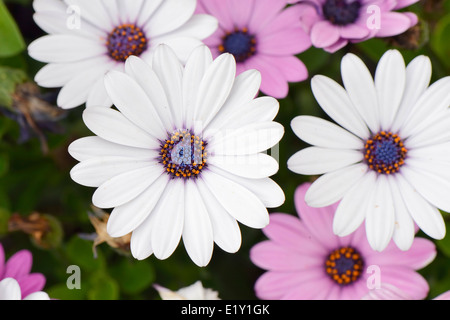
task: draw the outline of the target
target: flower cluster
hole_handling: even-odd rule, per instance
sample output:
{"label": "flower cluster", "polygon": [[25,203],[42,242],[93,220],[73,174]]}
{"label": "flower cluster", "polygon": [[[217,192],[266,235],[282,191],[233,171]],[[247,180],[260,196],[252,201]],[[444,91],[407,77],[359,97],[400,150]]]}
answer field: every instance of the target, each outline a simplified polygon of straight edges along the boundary
{"label": "flower cluster", "polygon": [[[33,77],[38,86],[59,89],[56,104],[62,109],[81,107],[81,124],[93,134],[72,140],[66,151],[78,162],[70,170],[70,178],[81,186],[95,188],[91,203],[108,217],[97,221],[96,245],[107,240],[139,261],[153,256],[160,260],[169,259],[181,245],[196,266],[206,267],[212,259],[215,245],[227,253],[239,252],[243,239],[241,226],[261,230],[266,239],[253,245],[249,253],[252,264],[266,271],[255,281],[254,292],[259,299],[426,299],[430,289],[426,278],[419,272],[438,256],[434,240],[444,239],[447,229],[441,212],[450,212],[450,75],[431,82],[433,72],[430,58],[418,54],[407,63],[399,49],[387,49],[376,64],[367,64],[368,57],[359,56],[356,45],[370,39],[398,36],[418,24],[419,18],[414,12],[397,11],[415,4],[416,0],[33,0],[34,21],[46,34],[28,44],[28,56],[45,64]],[[19,251],[5,263],[5,255],[0,245],[0,299],[51,299],[43,290],[45,276],[31,272],[32,259],[29,251]],[[284,143],[285,127],[279,103],[307,79],[321,117],[303,114],[303,105],[287,114],[293,134],[310,146],[299,149]],[[340,79],[313,73],[301,58],[312,47],[340,60]],[[163,299],[219,299],[216,290],[204,289],[200,281],[175,292],[159,285],[153,285]],[[281,165],[298,181],[294,197],[296,215],[272,211],[286,203],[285,183],[276,179]],[[288,149],[289,159],[279,157],[279,145]]]}

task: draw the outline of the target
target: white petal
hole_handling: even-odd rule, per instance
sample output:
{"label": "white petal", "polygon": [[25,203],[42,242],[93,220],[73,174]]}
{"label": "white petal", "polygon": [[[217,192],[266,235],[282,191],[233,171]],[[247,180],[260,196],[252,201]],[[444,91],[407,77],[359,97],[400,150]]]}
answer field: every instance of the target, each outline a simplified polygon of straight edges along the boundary
{"label": "white petal", "polygon": [[438,208],[447,212],[450,212],[450,197],[448,196],[450,193],[450,164],[443,164],[435,163],[431,166],[427,163],[424,164],[420,161],[415,161],[409,158],[408,164],[401,168],[401,172],[403,176],[425,199]]}
{"label": "white petal", "polygon": [[434,116],[424,119],[420,125],[425,125],[425,127],[420,131],[411,136],[405,140],[405,146],[409,149],[413,149],[420,148],[443,143],[450,141],[450,132],[448,129],[450,125],[450,113],[447,109],[443,112],[440,112]]}
{"label": "white petal", "polygon": [[87,70],[90,70],[94,68],[97,69],[99,65],[109,64],[109,58],[102,56],[93,58],[80,61],[65,63],[51,63],[46,65],[37,72],[34,79],[40,86],[47,87],[60,87],[64,85],[78,75],[82,73]]}
{"label": "white petal", "polygon": [[309,116],[298,116],[292,120],[291,125],[294,132],[299,138],[312,145],[325,148],[354,149],[358,150],[364,148],[364,143],[361,139],[331,122],[317,117]]}
{"label": "white petal", "polygon": [[215,32],[218,26],[218,22],[217,18],[207,14],[194,14],[188,21],[179,28],[171,32],[164,35],[164,37],[188,37],[195,38],[201,40],[207,38]]}
{"label": "white petal", "polygon": [[366,173],[368,169],[367,165],[360,163],[322,175],[312,183],[305,196],[305,200],[308,205],[312,207],[321,207],[330,205],[340,200],[352,186],[358,182]]}
{"label": "white petal", "polygon": [[183,97],[184,115],[185,125],[187,129],[191,129],[194,124],[194,116],[196,108],[196,103],[201,82],[213,60],[211,52],[207,46],[200,46],[192,52],[186,63],[183,78]]}
{"label": "white petal", "polygon": [[168,46],[173,50],[175,54],[182,63],[184,65],[187,61],[191,53],[198,47],[203,45],[203,42],[201,40],[191,37],[184,36],[184,37],[175,36],[169,37],[165,35],[160,37],[154,38],[150,40],[150,48],[155,47],[161,44],[164,44]]}
{"label": "white petal", "polygon": [[72,62],[95,57],[107,54],[106,46],[102,46],[100,42],[74,35],[60,34],[56,35],[46,35],[32,42],[28,47],[28,52],[31,57],[36,60],[49,63],[52,62]]}
{"label": "white petal", "polygon": [[279,102],[275,98],[267,96],[262,96],[241,105],[240,110],[233,113],[228,113],[228,117],[221,116],[214,119],[221,119],[215,123],[212,127],[217,130],[224,129],[235,129],[258,121],[259,122],[272,121],[276,116],[279,110]]}
{"label": "white petal", "polygon": [[34,292],[26,296],[23,300],[50,300],[50,298],[48,294],[42,291],[36,291],[38,292]]}
{"label": "white petal", "polygon": [[70,155],[78,161],[82,161],[93,158],[105,156],[116,156],[127,157],[137,159],[154,159],[158,156],[158,152],[152,150],[140,148],[130,147],[113,143],[96,136],[90,136],[88,137],[80,138],[69,145],[68,151]]}
{"label": "white petal", "polygon": [[145,28],[150,38],[170,32],[178,28],[187,22],[191,18],[194,13],[196,6],[196,0],[186,0],[181,2],[178,0],[164,0],[155,12],[153,12],[152,16],[146,23]]}
{"label": "white petal", "polygon": [[228,213],[241,223],[252,228],[264,228],[269,222],[269,216],[267,210],[259,198],[247,189],[244,187],[211,170],[208,170],[202,174],[202,178],[211,192],[216,198],[222,206],[226,209]]}
{"label": "white petal", "polygon": [[151,243],[155,256],[159,259],[163,260],[169,257],[176,248],[181,238],[184,223],[185,207],[185,197],[184,182],[179,179],[170,181],[152,213],[154,216],[151,238]]}
{"label": "white petal", "polygon": [[104,139],[112,142],[133,147],[153,149],[159,148],[159,142],[147,133],[132,123],[119,112],[113,109],[101,107],[91,107],[83,111],[83,119],[87,127],[94,133]]}
{"label": "white petal", "polygon": [[157,75],[163,87],[167,97],[173,121],[173,125],[178,129],[182,127],[183,123],[183,119],[182,118],[184,113],[183,108],[182,89],[183,67],[172,49],[166,45],[162,44],[157,47],[153,56],[153,69]]}
{"label": "white petal", "polygon": [[370,133],[365,123],[353,105],[345,89],[332,79],[324,76],[316,75],[311,79],[311,88],[316,100],[324,111],[335,121],[340,125],[349,131],[362,138],[365,139],[369,138]]}
{"label": "white petal", "polygon": [[214,242],[223,250],[230,253],[234,253],[238,251],[241,245],[242,239],[239,226],[237,222],[226,210],[209,190],[207,186],[202,179],[198,179],[196,182],[204,203],[209,214],[213,232]]}
{"label": "white petal", "polygon": [[367,205],[367,210],[365,223],[367,238],[370,245],[375,251],[383,251],[389,243],[392,238],[394,230],[395,217],[394,206],[388,179],[385,175],[379,175],[377,179],[373,194],[368,197],[369,201]]}
{"label": "white petal", "polygon": [[185,184],[185,214],[182,237],[184,245],[188,254],[195,264],[201,267],[206,266],[209,262],[212,255],[214,244],[212,228],[211,222],[208,213],[207,209],[204,203],[199,190],[197,187],[195,182],[188,180]]}
{"label": "white petal", "polygon": [[450,104],[450,77],[446,77],[440,79],[431,85],[420,97],[416,102],[410,111],[409,116],[400,130],[400,134],[404,139],[422,130],[425,126],[424,121],[430,117],[433,119],[435,115],[447,110]]}
{"label": "white petal", "polygon": [[142,26],[151,18],[155,11],[161,4],[164,0],[156,0],[150,1],[144,0],[143,6],[136,22],[137,25],[141,25]]}
{"label": "white petal", "polygon": [[158,77],[149,64],[148,64],[141,59],[135,56],[131,56],[126,60],[125,67],[125,72],[134,79],[146,93],[153,107],[157,112],[161,121],[163,124],[167,132],[172,132],[177,129],[174,125],[168,101],[163,87]]}
{"label": "white petal", "polygon": [[299,151],[289,158],[287,163],[289,170],[293,171],[293,172],[305,175],[315,175],[329,172],[343,168],[356,163],[362,161],[364,157],[362,151],[339,149],[333,149],[317,147],[308,147]]}
{"label": "white petal", "polygon": [[62,1],[58,0],[34,0],[32,4],[33,9],[37,12],[60,12],[58,13],[65,12],[65,11],[67,7]]}
{"label": "white petal", "polygon": [[140,194],[160,176],[164,173],[164,169],[159,163],[154,165],[145,167],[123,173],[108,180],[97,188],[93,195],[92,201],[94,205],[100,208],[111,208],[122,205],[134,199]]}
{"label": "white petal", "polygon": [[227,99],[215,117],[208,125],[206,129],[220,129],[224,127],[223,123],[228,123],[230,118],[234,118],[242,112],[242,106],[246,105],[252,101],[258,93],[261,83],[261,75],[259,71],[252,69],[243,72],[236,77],[231,90]]}
{"label": "white petal", "polygon": [[436,144],[429,146],[428,145],[418,148],[414,148],[408,151],[408,158],[415,159],[419,160],[424,162],[424,163],[437,161],[438,162],[450,162],[450,142],[443,142],[445,143]]}
{"label": "white petal", "polygon": [[[107,232],[112,237],[121,237],[133,231],[134,234],[136,229],[140,227],[143,222],[149,216],[165,190],[166,186],[168,183],[169,179],[167,175],[160,175],[152,184],[132,201],[116,207],[112,211],[107,224]],[[140,240],[133,240],[136,242],[140,242]],[[148,238],[148,244],[151,242]],[[137,238],[138,235],[133,235]]]}
{"label": "white petal", "polygon": [[194,120],[202,125],[204,129],[207,125],[214,117],[223,105],[230,93],[235,79],[236,69],[236,63],[233,56],[230,54],[222,54],[212,62],[212,63],[208,68],[199,86],[194,116]]}
{"label": "white petal", "polygon": [[58,95],[57,102],[58,106],[64,109],[70,109],[84,104],[87,100],[92,90],[94,85],[98,80],[102,78],[104,73],[105,69],[101,68],[94,68],[96,69],[88,70],[79,74],[69,81],[61,90]]}
{"label": "white petal", "polygon": [[380,129],[379,114],[379,109],[377,94],[372,76],[370,72],[362,60],[354,54],[349,53],[344,56],[341,63],[341,72],[344,85],[351,101],[358,112],[372,132],[378,132]]}
{"label": "white petal", "polygon": [[432,71],[431,62],[429,58],[425,56],[418,56],[411,61],[406,68],[406,82],[403,97],[399,108],[391,128],[392,132],[399,132],[402,125],[411,112],[412,109],[415,103],[428,87],[431,77]]}
{"label": "white petal", "polygon": [[420,229],[426,234],[432,238],[439,240],[445,237],[446,229],[444,221],[441,214],[438,209],[423,198],[422,193],[411,186],[403,177],[403,171],[401,175],[396,176],[396,179],[400,190],[401,190],[404,201],[412,217]]}
{"label": "white petal", "polygon": [[161,139],[166,137],[167,133],[155,109],[142,88],[127,74],[115,71],[110,71],[105,77],[105,87],[113,103],[121,112],[126,118],[157,139]]}
{"label": "white petal", "polygon": [[223,130],[215,133],[214,137],[208,142],[208,151],[213,154],[218,155],[239,155],[252,154],[265,151],[278,143],[281,139],[284,133],[284,129],[282,125],[278,123],[270,121],[271,122],[260,122],[254,123],[235,129]]}
{"label": "white petal", "polygon": [[393,178],[394,179],[389,179],[392,195],[394,203],[395,213],[395,221],[393,239],[396,244],[400,250],[409,250],[412,246],[415,235],[415,227],[414,222],[403,199],[401,192],[397,183],[397,179]]}
{"label": "white petal", "polygon": [[21,289],[18,283],[15,279],[11,278],[6,278],[1,281],[0,282],[0,300],[21,300]]}
{"label": "white petal", "polygon": [[281,187],[275,182],[271,178],[255,179],[250,179],[238,176],[225,171],[215,166],[214,170],[215,172],[224,176],[249,190],[259,198],[263,203],[265,207],[270,208],[275,208],[281,206],[285,201],[285,196],[283,191]]}
{"label": "white petal", "polygon": [[65,0],[66,3],[73,8],[76,8],[79,12],[80,17],[83,19],[82,23],[85,21],[94,25],[108,33],[112,31],[117,25],[115,25],[102,1],[80,0]]}
{"label": "white petal", "polygon": [[272,157],[266,154],[258,153],[258,154],[239,156],[210,156],[207,161],[209,166],[210,165],[216,166],[226,171],[241,177],[255,179],[268,177],[277,173],[279,166],[277,161]]}
{"label": "white petal", "polygon": [[375,84],[378,97],[379,107],[379,112],[381,128],[390,128],[401,102],[404,92],[406,80],[406,67],[402,55],[396,50],[388,50],[381,58],[377,66],[375,76]]}
{"label": "white petal", "polygon": [[150,213],[142,223],[132,232],[130,242],[130,250],[134,258],[139,260],[143,260],[147,258],[154,253],[151,244],[151,238],[152,232],[151,232],[153,225],[154,215]]}
{"label": "white petal", "polygon": [[367,205],[368,199],[375,189],[376,176],[375,172],[371,170],[364,175],[358,182],[347,191],[337,207],[333,221],[333,232],[337,235],[341,237],[347,236],[356,230],[363,222],[366,216],[366,210],[364,209]]}
{"label": "white petal", "polygon": [[90,187],[98,187],[105,182],[117,175],[136,169],[152,165],[152,162],[148,160],[136,160],[123,157],[109,156],[101,157],[89,159],[74,166],[70,172],[71,178],[76,182],[82,185]]}
{"label": "white petal", "polygon": [[142,0],[135,0],[131,1],[123,0],[117,0],[119,11],[121,15],[121,19],[122,23],[136,23],[137,20],[140,14],[141,13],[145,2],[149,2],[148,1]]}
{"label": "white petal", "polygon": [[104,83],[104,77],[100,77],[93,86],[87,98],[86,105],[86,107],[97,107],[95,106],[111,107],[113,103],[112,102],[106,90]]}

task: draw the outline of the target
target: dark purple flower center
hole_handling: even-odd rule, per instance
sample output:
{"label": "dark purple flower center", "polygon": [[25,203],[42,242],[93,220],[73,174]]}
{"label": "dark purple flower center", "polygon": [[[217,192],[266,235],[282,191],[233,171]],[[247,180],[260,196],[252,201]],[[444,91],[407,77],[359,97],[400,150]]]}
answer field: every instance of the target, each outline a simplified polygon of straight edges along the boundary
{"label": "dark purple flower center", "polygon": [[403,142],[398,135],[390,132],[381,131],[366,141],[365,148],[365,161],[368,165],[370,169],[382,174],[390,174],[398,172],[400,168],[404,163],[406,156],[407,150],[405,147]]}
{"label": "dark purple flower center", "polygon": [[248,29],[246,28],[240,30],[236,30],[231,33],[227,33],[222,39],[222,43],[219,47],[220,53],[227,52],[233,55],[237,62],[242,62],[246,60],[250,57],[255,54],[256,50],[256,43],[255,36],[248,33]]}
{"label": "dark purple flower center", "polygon": [[328,20],[333,24],[342,26],[347,25],[353,23],[358,19],[359,15],[359,10],[361,6],[359,0],[326,0],[326,1],[322,8],[324,17]]}
{"label": "dark purple flower center", "polygon": [[109,55],[111,58],[117,61],[125,62],[128,57],[132,55],[138,56],[144,52],[147,48],[148,40],[145,35],[143,31],[138,27],[133,24],[123,24],[123,25],[116,27],[108,36],[106,43]]}
{"label": "dark purple flower center", "polygon": [[199,137],[193,134],[188,130],[182,129],[184,130],[177,130],[166,139],[161,142],[160,157],[160,161],[168,174],[174,178],[185,178],[183,179],[197,178],[201,172],[206,166],[207,153],[205,147],[208,144]]}
{"label": "dark purple flower center", "polygon": [[325,262],[325,269],[327,274],[338,284],[343,286],[348,285],[358,280],[363,272],[364,262],[359,252],[355,249],[351,247],[341,247],[336,249],[330,253]]}

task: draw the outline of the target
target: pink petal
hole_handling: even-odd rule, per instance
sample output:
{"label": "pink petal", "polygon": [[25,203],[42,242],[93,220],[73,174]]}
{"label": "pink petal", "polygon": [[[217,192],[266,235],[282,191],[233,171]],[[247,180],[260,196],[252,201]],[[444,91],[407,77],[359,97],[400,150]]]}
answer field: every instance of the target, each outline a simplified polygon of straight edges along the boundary
{"label": "pink petal", "polygon": [[422,238],[416,237],[410,249],[406,251],[403,251],[398,248],[392,240],[387,248],[381,252],[374,251],[365,254],[366,258],[368,264],[386,265],[395,266],[405,266],[417,270],[426,266],[433,261],[437,254],[435,245],[432,241]]}
{"label": "pink petal", "polygon": [[280,32],[284,30],[291,29],[296,29],[294,30],[302,29],[301,17],[302,15],[302,8],[299,6],[291,6],[281,11],[274,16],[273,19],[263,26],[258,23],[258,34],[268,34],[276,32]]}
{"label": "pink petal", "polygon": [[240,0],[229,0],[227,1],[215,1],[218,2],[224,2],[228,4],[228,13],[233,21],[234,22],[234,26],[240,29],[248,27],[249,21],[254,7],[259,0],[256,1],[252,0],[248,0],[244,1]]}
{"label": "pink petal", "polygon": [[253,9],[253,13],[250,18],[248,22],[248,29],[257,31],[265,27],[268,22],[269,22],[284,8],[285,4],[283,1],[275,0],[256,0],[255,5]]}
{"label": "pink petal", "polygon": [[4,279],[3,274],[5,267],[5,256],[3,247],[0,243],[0,280]]}
{"label": "pink petal", "polygon": [[281,56],[279,55],[295,55],[300,53],[306,50],[311,46],[311,42],[308,35],[300,28],[296,29],[290,28],[289,29],[279,30],[281,31],[268,32],[258,35],[257,40],[257,51],[264,54]]}
{"label": "pink petal", "polygon": [[334,44],[339,40],[340,36],[339,28],[333,25],[328,21],[322,21],[315,23],[311,30],[311,39],[312,43],[315,47],[320,48],[328,47]]}
{"label": "pink petal", "polygon": [[32,273],[18,280],[18,282],[21,288],[22,296],[26,297],[30,294],[35,292],[40,291],[44,288],[46,281],[46,279],[42,274],[38,273]]}
{"label": "pink petal", "polygon": [[450,300],[450,290],[448,291],[447,291],[439,295],[432,300]]}
{"label": "pink petal", "polygon": [[309,4],[303,4],[301,3],[295,6],[299,8],[301,14],[300,15],[300,21],[301,25],[306,32],[310,33],[313,26],[317,23],[322,20],[322,18],[318,13],[314,6],[313,6]]}
{"label": "pink petal", "polygon": [[295,56],[286,56],[282,57],[271,57],[273,63],[277,66],[288,82],[294,82],[303,81],[308,78],[308,71],[304,63],[299,59]]}
{"label": "pink petal", "polygon": [[381,282],[389,284],[396,287],[401,290],[412,299],[422,300],[428,295],[429,287],[427,281],[418,273],[406,267],[394,266],[380,266]]}
{"label": "pink petal", "polygon": [[289,87],[287,81],[284,76],[278,68],[273,64],[270,56],[266,56],[258,54],[245,61],[245,65],[247,69],[255,69],[260,71],[262,80],[260,90],[267,95],[276,98],[284,98],[288,95]]}
{"label": "pink petal", "polygon": [[17,279],[21,277],[30,273],[32,265],[32,255],[30,251],[26,250],[22,250],[17,252],[12,256],[9,259],[6,263],[4,277],[9,277]]}
{"label": "pink petal", "polygon": [[333,284],[331,280],[324,277],[324,278],[308,281],[303,283],[297,288],[289,290],[286,294],[281,297],[281,300],[322,300],[326,299],[330,292],[338,286]]}
{"label": "pink petal", "polygon": [[262,230],[266,236],[274,242],[289,249],[302,254],[323,256],[327,254],[328,250],[324,247],[312,237],[309,231],[301,221],[296,216],[279,213],[273,213],[269,215],[270,220],[269,225]]}
{"label": "pink petal", "polygon": [[380,30],[376,33],[376,37],[388,37],[400,34],[404,32],[411,27],[411,21],[408,16],[401,13],[395,12],[382,12],[380,20]]}
{"label": "pink petal", "polygon": [[[250,257],[253,263],[259,267],[266,270],[287,272],[294,271],[302,272],[306,269],[315,268],[323,268],[323,257],[313,254],[313,256],[309,256],[304,254],[300,254],[272,241],[264,241],[255,245],[250,252]],[[301,242],[303,243],[298,243],[299,246],[307,246],[307,243]]]}
{"label": "pink petal", "polygon": [[368,288],[364,279],[359,279],[358,281],[350,285],[346,286],[342,288],[341,293],[340,299],[343,300],[359,300],[367,294],[369,289]]}
{"label": "pink petal", "polygon": [[305,194],[311,184],[309,183],[304,183],[298,187],[295,192],[294,198],[296,210],[300,218],[314,237],[318,241],[331,250],[336,248],[339,244],[338,237],[334,235],[332,225],[334,213],[336,209],[336,205],[319,208],[314,208],[307,205],[305,201]]}
{"label": "pink petal", "polygon": [[[255,294],[261,299],[281,299],[289,290],[297,290],[302,291],[302,285],[307,282],[314,282],[325,278],[326,276],[322,269],[313,269],[309,270],[305,270],[301,272],[267,272],[258,278],[255,284]],[[327,289],[326,287],[321,289]]]}
{"label": "pink petal", "polygon": [[206,13],[211,15],[217,18],[219,22],[219,26],[226,31],[234,30],[234,23],[232,17],[229,13],[228,9],[228,5],[226,1],[204,0],[198,0],[198,13]]}
{"label": "pink petal", "polygon": [[340,27],[340,35],[342,38],[351,39],[361,39],[365,37],[369,34],[369,32],[368,28],[357,24],[351,24],[344,26]]}
{"label": "pink petal", "polygon": [[347,45],[348,44],[348,40],[344,39],[340,39],[332,45],[324,48],[324,50],[330,53],[333,53],[341,49]]}

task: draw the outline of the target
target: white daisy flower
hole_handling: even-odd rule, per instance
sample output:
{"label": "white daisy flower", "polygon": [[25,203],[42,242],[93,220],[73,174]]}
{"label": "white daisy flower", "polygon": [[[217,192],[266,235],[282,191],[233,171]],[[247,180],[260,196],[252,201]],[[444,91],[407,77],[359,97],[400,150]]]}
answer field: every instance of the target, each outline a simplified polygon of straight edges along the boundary
{"label": "white daisy flower", "polygon": [[197,0],[34,0],[33,5],[35,10],[34,21],[48,34],[32,42],[27,49],[31,57],[47,64],[35,75],[35,81],[42,87],[54,88],[62,87],[56,103],[64,109],[74,108],[85,103],[89,106],[112,106],[103,84],[103,77],[108,70],[123,71],[125,59],[132,55],[138,56],[150,63],[156,45],[163,43],[172,46],[180,60],[185,61],[192,50],[217,29],[218,23],[217,18],[204,14],[194,14],[197,4]]}
{"label": "white daisy flower", "polygon": [[341,64],[342,79],[345,89],[331,79],[320,75],[314,77],[311,84],[313,93],[320,106],[339,126],[328,121],[308,116],[297,116],[291,123],[295,135],[313,146],[300,150],[289,159],[287,167],[294,172],[306,175],[322,175],[312,185],[305,197],[307,204],[313,207],[322,207],[340,201],[333,223],[334,233],[342,237],[351,233],[364,221],[369,242],[373,249],[380,251],[384,249],[392,238],[401,250],[410,249],[415,233],[414,221],[428,236],[441,240],[445,235],[445,225],[439,210],[450,211],[450,104],[450,77],[443,78],[429,86],[431,75],[431,63],[428,57],[420,56],[411,61],[406,68],[403,58],[397,50],[389,50],[383,56],[377,66],[374,79],[368,69],[358,57],[352,54],[345,55]]}
{"label": "white daisy flower", "polygon": [[48,294],[42,291],[38,291],[30,294],[25,297],[22,297],[22,293],[21,288],[19,284],[16,279],[12,278],[6,278],[0,281],[0,300],[50,300]]}
{"label": "white daisy flower", "polygon": [[202,281],[198,281],[193,284],[187,287],[182,288],[176,291],[173,291],[167,288],[163,287],[159,285],[154,285],[154,287],[158,292],[162,300],[220,300],[219,295],[218,297],[218,292],[208,288],[204,288],[201,282]]}
{"label": "white daisy flower", "polygon": [[279,109],[278,101],[271,97],[256,97],[262,79],[258,71],[250,70],[236,77],[236,62],[231,54],[222,54],[213,61],[210,50],[204,44],[195,49],[183,68],[170,46],[161,45],[155,50],[152,68],[140,58],[130,56],[125,65],[125,73],[113,71],[105,76],[105,86],[112,101],[119,111],[110,108],[98,107],[87,108],[83,114],[84,123],[96,136],[79,139],[70,145],[69,152],[79,163],[71,171],[72,179],[83,186],[98,187],[93,196],[93,205],[102,208],[114,208],[107,223],[107,231],[113,238],[131,233],[131,252],[136,259],[145,259],[153,253],[159,259],[167,259],[178,245],[181,235],[188,254],[197,265],[206,266],[211,258],[214,242],[226,252],[237,252],[241,243],[241,235],[237,221],[252,228],[262,228],[270,222],[266,207],[278,207],[284,202],[284,194],[280,187],[268,177],[278,171],[278,162],[264,152],[278,143],[284,133],[284,127],[273,121]]}

